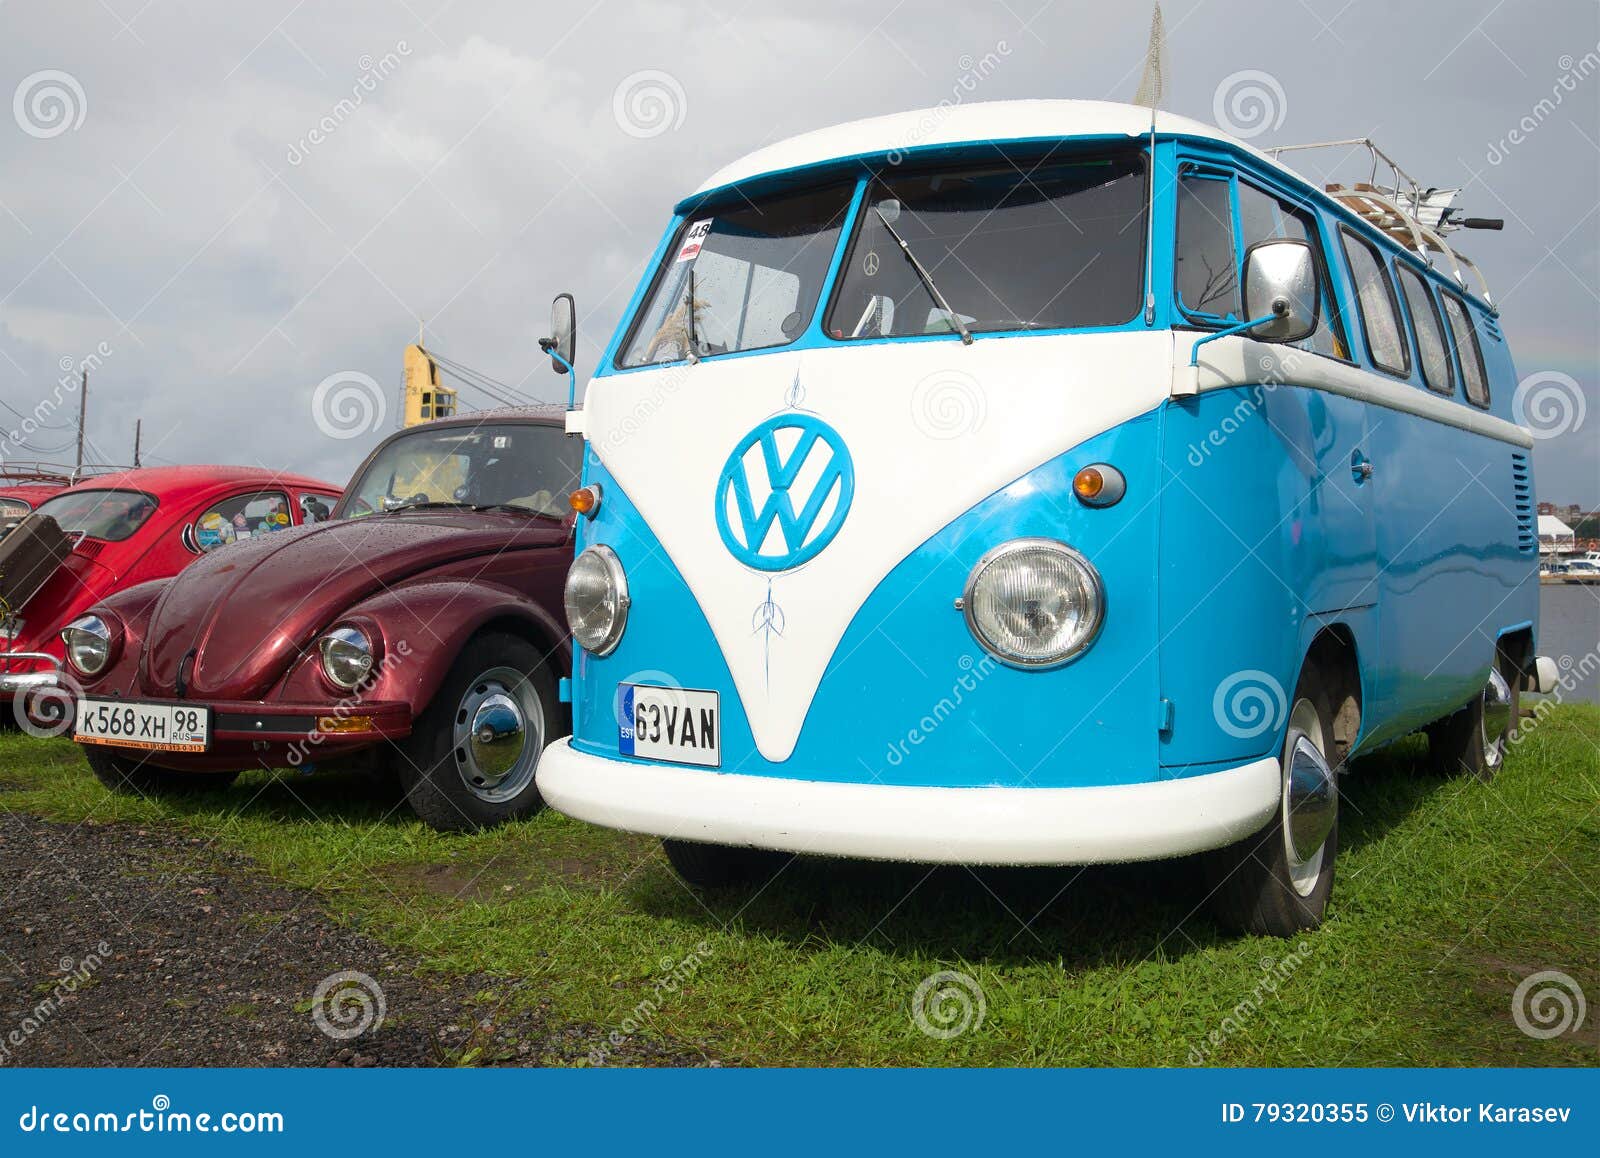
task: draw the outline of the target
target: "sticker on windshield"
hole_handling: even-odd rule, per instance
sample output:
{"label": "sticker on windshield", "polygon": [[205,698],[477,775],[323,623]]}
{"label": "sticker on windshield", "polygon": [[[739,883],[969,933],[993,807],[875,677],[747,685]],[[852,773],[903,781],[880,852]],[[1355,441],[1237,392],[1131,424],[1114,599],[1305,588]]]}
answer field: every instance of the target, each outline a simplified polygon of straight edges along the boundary
{"label": "sticker on windshield", "polygon": [[675,263],[696,259],[704,243],[712,228],[714,217],[693,222],[686,232],[681,246],[675,259]]}

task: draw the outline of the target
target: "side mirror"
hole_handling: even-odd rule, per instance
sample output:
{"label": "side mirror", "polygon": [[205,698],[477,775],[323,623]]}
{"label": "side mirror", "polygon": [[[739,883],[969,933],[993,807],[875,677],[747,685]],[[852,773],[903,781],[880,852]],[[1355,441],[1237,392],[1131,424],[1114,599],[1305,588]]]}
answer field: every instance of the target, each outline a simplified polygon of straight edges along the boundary
{"label": "side mirror", "polygon": [[556,373],[565,375],[571,373],[575,355],[576,322],[574,297],[569,293],[564,293],[555,297],[551,307],[550,336],[539,340],[540,349],[551,355],[552,367]]}
{"label": "side mirror", "polygon": [[1313,251],[1305,241],[1280,239],[1255,243],[1246,250],[1243,285],[1245,317],[1262,320],[1250,329],[1250,336],[1266,342],[1293,343],[1309,337],[1317,328],[1320,306],[1319,286]]}

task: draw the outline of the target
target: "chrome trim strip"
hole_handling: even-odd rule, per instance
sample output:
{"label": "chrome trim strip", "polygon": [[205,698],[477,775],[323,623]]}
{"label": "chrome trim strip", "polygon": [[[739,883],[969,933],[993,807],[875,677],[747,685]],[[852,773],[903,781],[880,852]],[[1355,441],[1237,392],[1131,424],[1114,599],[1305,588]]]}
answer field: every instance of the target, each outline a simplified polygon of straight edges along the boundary
{"label": "chrome trim strip", "polygon": [[1533,436],[1524,427],[1413,385],[1296,348],[1236,337],[1209,342],[1199,356],[1197,383],[1199,392],[1254,386],[1286,385],[1317,389],[1438,422],[1524,448],[1532,448]]}

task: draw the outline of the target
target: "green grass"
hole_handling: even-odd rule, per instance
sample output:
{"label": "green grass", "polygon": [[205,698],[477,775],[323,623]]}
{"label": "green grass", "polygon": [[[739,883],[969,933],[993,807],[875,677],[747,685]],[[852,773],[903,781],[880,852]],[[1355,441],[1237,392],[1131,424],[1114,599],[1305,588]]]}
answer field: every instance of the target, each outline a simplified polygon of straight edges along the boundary
{"label": "green grass", "polygon": [[[1415,739],[1361,763],[1345,782],[1335,903],[1324,929],[1293,942],[1227,936],[1210,922],[1195,862],[1073,870],[988,871],[799,861],[763,891],[699,897],[678,884],[652,840],[585,826],[548,812],[527,823],[474,837],[442,836],[368,798],[365,779],[248,775],[230,790],[188,801],[156,802],[113,796],[96,784],[71,743],[0,736],[0,806],[62,820],[179,825],[249,854],[266,874],[322,892],[331,913],[417,955],[426,970],[504,976],[509,983],[481,994],[483,1003],[544,1002],[550,1020],[621,1029],[642,1001],[657,1002],[639,1030],[732,1064],[1182,1065],[1198,1056],[1221,1065],[1377,1065],[1600,1064],[1600,708],[1564,707],[1530,730],[1493,785],[1441,778],[1427,771]],[[1518,1031],[1511,996],[1521,978],[1545,968],[1566,971],[1588,994],[1589,1019],[1574,1032],[1541,1042]],[[984,1020],[949,1040],[927,1035],[912,1020],[913,992],[939,970],[965,972],[983,990]],[[680,965],[683,981],[658,994],[654,983]]]}

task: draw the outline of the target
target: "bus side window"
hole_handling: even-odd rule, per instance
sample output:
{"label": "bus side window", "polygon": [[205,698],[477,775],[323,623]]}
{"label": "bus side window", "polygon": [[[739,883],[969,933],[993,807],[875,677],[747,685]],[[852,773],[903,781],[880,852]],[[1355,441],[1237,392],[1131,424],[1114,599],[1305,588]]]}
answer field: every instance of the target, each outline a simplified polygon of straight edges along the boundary
{"label": "bus side window", "polygon": [[1370,358],[1376,367],[1398,377],[1410,377],[1409,347],[1390,278],[1378,251],[1365,240],[1347,231],[1342,231],[1343,244],[1352,279],[1357,289],[1359,311]]}
{"label": "bus side window", "polygon": [[1474,327],[1463,302],[1453,294],[1443,293],[1445,310],[1461,370],[1466,398],[1475,406],[1487,409],[1490,404],[1490,395],[1481,352]]}
{"label": "bus side window", "polygon": [[1242,236],[1242,250],[1262,241],[1280,239],[1302,240],[1308,243],[1316,256],[1322,304],[1317,330],[1300,346],[1315,353],[1349,361],[1349,349],[1344,337],[1337,297],[1333,291],[1320,235],[1311,216],[1303,209],[1241,181],[1238,185],[1239,214]]}
{"label": "bus side window", "polygon": [[1422,278],[1416,271],[1402,264],[1398,266],[1399,279],[1416,338],[1425,383],[1430,390],[1446,396],[1454,396],[1454,382],[1452,364],[1437,307]]}
{"label": "bus side window", "polygon": [[1236,318],[1239,312],[1237,268],[1238,248],[1235,244],[1230,178],[1187,172],[1180,177],[1178,189],[1178,216],[1175,283],[1180,306],[1188,313],[1215,318]]}

